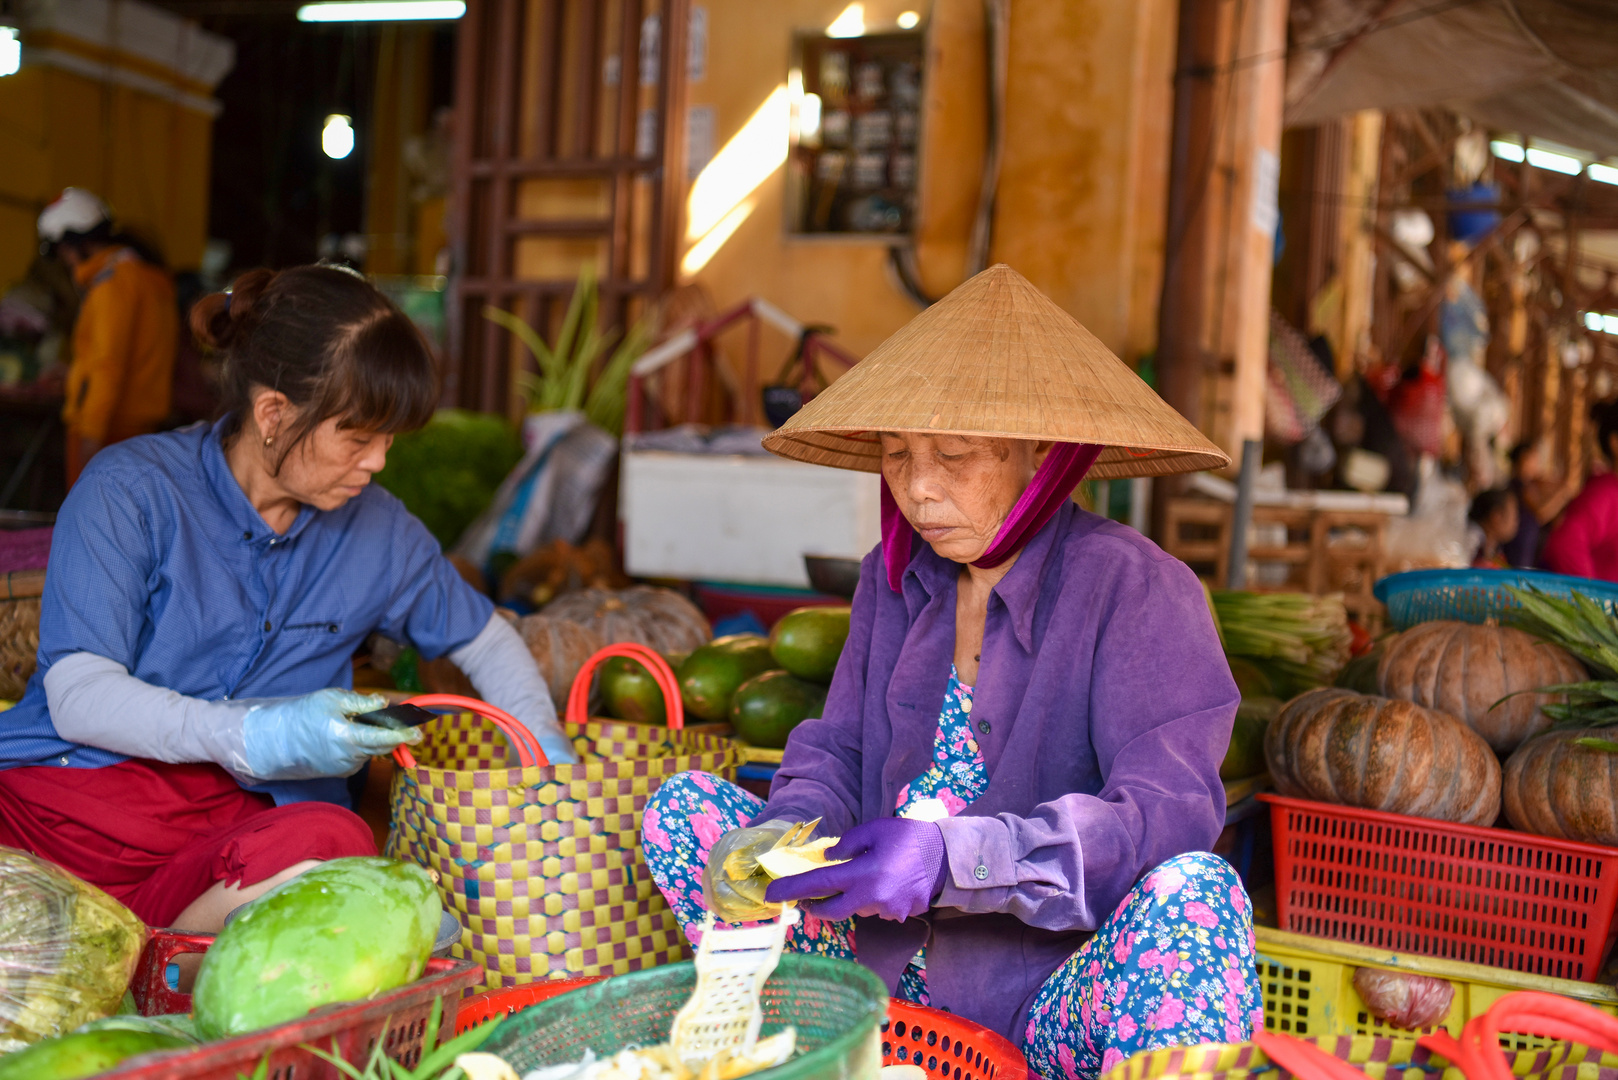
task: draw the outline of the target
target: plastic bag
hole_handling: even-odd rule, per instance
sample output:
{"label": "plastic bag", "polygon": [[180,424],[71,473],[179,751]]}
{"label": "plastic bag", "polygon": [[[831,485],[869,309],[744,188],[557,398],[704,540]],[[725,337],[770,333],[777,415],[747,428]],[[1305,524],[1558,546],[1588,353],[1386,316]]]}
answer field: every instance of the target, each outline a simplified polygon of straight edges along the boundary
{"label": "plastic bag", "polygon": [[1454,986],[1443,979],[1370,968],[1357,968],[1353,977],[1353,985],[1371,1013],[1395,1026],[1409,1030],[1418,1030],[1439,1026],[1449,1015],[1454,995]]}
{"label": "plastic bag", "polygon": [[17,849],[0,846],[0,1053],[13,1051],[47,1037],[66,1034],[84,1023],[115,1013],[126,991],[147,938],[147,929],[135,915],[104,892],[53,865]]}

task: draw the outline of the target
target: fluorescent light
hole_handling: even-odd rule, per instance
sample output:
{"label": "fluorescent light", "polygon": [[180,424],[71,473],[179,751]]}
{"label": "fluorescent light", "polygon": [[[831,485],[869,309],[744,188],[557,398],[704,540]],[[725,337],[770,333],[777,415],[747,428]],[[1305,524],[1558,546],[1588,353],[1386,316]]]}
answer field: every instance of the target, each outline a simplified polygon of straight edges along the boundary
{"label": "fluorescent light", "polygon": [[1593,163],[1587,168],[1590,179],[1604,183],[1618,185],[1618,169],[1608,165],[1597,163]]}
{"label": "fluorescent light", "polygon": [[854,38],[863,36],[865,32],[864,13],[863,4],[856,2],[848,5],[844,10],[826,29],[827,36],[837,38]]}
{"label": "fluorescent light", "polygon": [[1495,140],[1490,143],[1490,148],[1495,157],[1515,163],[1521,163],[1524,159],[1523,147],[1517,143],[1501,140]]}
{"label": "fluorescent light", "polygon": [[1578,175],[1585,167],[1578,159],[1565,155],[1554,153],[1531,146],[1527,151],[1527,161],[1533,166],[1568,175]]}
{"label": "fluorescent light", "polygon": [[355,136],[350,117],[340,114],[332,114],[327,117],[322,132],[321,142],[324,153],[332,159],[344,159],[354,150]]}
{"label": "fluorescent light", "polygon": [[1605,333],[1613,335],[1618,335],[1618,315],[1613,315],[1609,314],[1603,316],[1603,329]]}
{"label": "fluorescent light", "polygon": [[21,47],[17,29],[13,27],[0,27],[0,76],[15,74],[20,69]]}
{"label": "fluorescent light", "polygon": [[1593,332],[1600,332],[1603,328],[1603,321],[1602,317],[1599,313],[1592,311],[1585,312],[1584,321],[1587,329]]}
{"label": "fluorescent light", "polygon": [[919,25],[920,19],[919,13],[915,11],[904,11],[897,18],[897,23],[900,28],[908,30],[914,28]]}
{"label": "fluorescent light", "polygon": [[465,0],[332,0],[328,2],[306,4],[298,8],[297,19],[302,22],[350,22],[443,21],[460,19],[465,13]]}

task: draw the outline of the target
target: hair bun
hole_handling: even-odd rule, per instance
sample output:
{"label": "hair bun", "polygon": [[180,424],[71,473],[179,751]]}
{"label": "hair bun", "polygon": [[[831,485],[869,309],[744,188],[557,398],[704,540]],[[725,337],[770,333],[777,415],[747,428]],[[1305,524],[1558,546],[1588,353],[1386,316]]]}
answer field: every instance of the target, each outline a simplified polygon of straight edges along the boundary
{"label": "hair bun", "polygon": [[191,328],[198,341],[211,349],[227,350],[240,336],[242,329],[252,321],[258,302],[276,275],[275,270],[255,269],[238,276],[228,291],[205,296],[193,306],[189,319]]}

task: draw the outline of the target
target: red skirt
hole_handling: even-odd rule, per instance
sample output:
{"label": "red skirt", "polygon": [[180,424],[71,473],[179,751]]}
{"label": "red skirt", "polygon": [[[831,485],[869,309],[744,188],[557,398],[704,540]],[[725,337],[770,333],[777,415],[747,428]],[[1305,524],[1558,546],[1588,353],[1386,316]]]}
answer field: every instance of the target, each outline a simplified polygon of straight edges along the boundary
{"label": "red skirt", "polygon": [[216,883],[254,885],[301,861],[377,854],[372,831],[354,812],[328,803],[300,803],[276,808],[270,797],[245,791],[222,769],[212,764],[176,765],[135,759],[100,769],[33,767],[0,771],[0,844],[23,849],[54,863],[111,894],[152,927],[168,927],[185,908]]}

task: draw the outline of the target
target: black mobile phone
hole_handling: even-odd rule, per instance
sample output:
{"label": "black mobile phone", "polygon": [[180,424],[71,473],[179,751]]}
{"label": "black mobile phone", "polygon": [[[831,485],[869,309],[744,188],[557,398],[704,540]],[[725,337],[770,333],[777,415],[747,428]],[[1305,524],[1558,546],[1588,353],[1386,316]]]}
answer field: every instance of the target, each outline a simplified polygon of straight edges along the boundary
{"label": "black mobile phone", "polygon": [[407,704],[400,704],[361,714],[349,714],[349,719],[357,723],[393,730],[401,730],[412,727],[418,727],[438,718],[438,714],[418,706]]}

